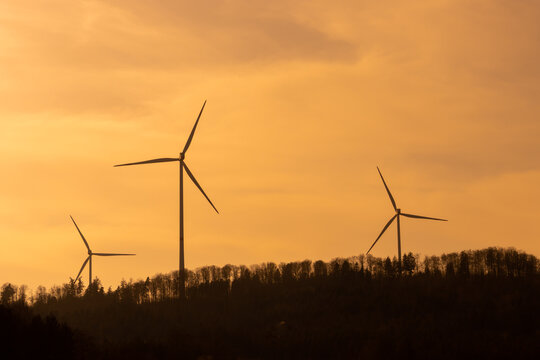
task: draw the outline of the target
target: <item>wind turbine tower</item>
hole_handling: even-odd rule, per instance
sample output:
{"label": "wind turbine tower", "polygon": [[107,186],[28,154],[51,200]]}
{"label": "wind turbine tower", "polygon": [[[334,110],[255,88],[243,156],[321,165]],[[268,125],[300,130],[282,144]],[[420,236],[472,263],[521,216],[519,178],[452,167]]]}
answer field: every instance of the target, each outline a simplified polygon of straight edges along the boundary
{"label": "wind turbine tower", "polygon": [[179,162],[179,249],[179,296],[181,299],[185,299],[185,279],[184,252],[184,217],[183,194],[183,171],[185,170],[186,173],[217,213],[219,213],[215,206],[206,194],[186,164],[185,157],[187,151],[191,143],[197,126],[205,106],[206,102],[205,100],[191,132],[183,149],[179,154],[179,158],[160,158],[137,162],[114,165],[115,167],[136,165],[156,163],[167,162]]}
{"label": "wind turbine tower", "polygon": [[88,256],[84,262],[75,280],[77,281],[85,267],[88,262],[89,264],[89,281],[88,286],[92,285],[92,256],[133,256],[137,254],[112,253],[96,253],[91,250],[88,243],[71,215],[70,217],[78,231],[88,251]]}
{"label": "wind turbine tower", "polygon": [[395,219],[397,219],[397,238],[399,266],[399,272],[401,273],[402,262],[401,259],[401,240],[400,221],[400,217],[402,216],[411,218],[432,220],[441,221],[449,221],[444,219],[429,217],[403,213],[400,208],[398,208],[394,199],[378,167],[377,169],[387,192],[393,207],[395,211],[395,215],[389,220],[375,241],[369,249],[366,254],[368,254],[383,234]]}

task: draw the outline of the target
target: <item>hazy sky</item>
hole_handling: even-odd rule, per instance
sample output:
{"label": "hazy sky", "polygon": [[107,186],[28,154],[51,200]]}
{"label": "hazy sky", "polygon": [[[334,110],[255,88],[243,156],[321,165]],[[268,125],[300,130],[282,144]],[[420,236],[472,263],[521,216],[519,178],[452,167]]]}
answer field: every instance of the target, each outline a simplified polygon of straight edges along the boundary
{"label": "hazy sky", "polygon": [[[113,169],[119,163],[179,155],[203,101],[209,99],[187,158],[190,168],[222,214],[217,216],[191,183],[185,186],[186,266],[245,264],[352,256],[365,252],[394,212],[375,168],[379,165],[398,204],[404,211],[449,219],[448,223],[403,219],[403,251],[430,254],[496,246],[512,246],[540,256],[540,100],[540,2],[511,0],[459,1],[176,1],[73,1],[3,0],[0,4],[0,152],[3,167],[0,178],[0,285],[8,281],[31,286],[61,284],[76,275],[87,253],[68,215],[73,215],[95,252],[137,252],[136,258],[94,258],[94,273],[107,286],[178,268],[178,165],[171,163]],[[397,255],[394,224],[372,251],[375,256]]]}

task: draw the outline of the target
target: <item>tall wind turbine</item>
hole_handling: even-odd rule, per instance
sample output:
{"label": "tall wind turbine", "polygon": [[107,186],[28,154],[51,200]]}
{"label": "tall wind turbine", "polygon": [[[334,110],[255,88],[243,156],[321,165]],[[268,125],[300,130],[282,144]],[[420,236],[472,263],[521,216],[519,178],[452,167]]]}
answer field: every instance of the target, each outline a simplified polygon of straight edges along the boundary
{"label": "tall wind turbine", "polygon": [[439,221],[448,221],[448,220],[437,218],[409,214],[401,212],[401,209],[397,207],[396,203],[382,175],[378,167],[377,169],[387,192],[393,207],[395,211],[395,215],[389,220],[375,241],[369,249],[366,254],[368,254],[383,234],[395,219],[397,219],[397,228],[398,248],[399,268],[400,273],[401,271],[401,245],[400,222],[400,216],[403,216],[411,218],[422,219],[434,220]]}
{"label": "tall wind turbine", "polygon": [[78,231],[88,251],[88,257],[84,262],[75,280],[77,281],[85,267],[88,262],[89,264],[89,287],[92,283],[92,256],[132,256],[137,254],[131,254],[109,253],[98,253],[92,252],[87,241],[77,225],[71,214],[70,217]]}
{"label": "tall wind turbine", "polygon": [[186,173],[217,213],[219,213],[217,209],[201,187],[192,173],[189,169],[185,161],[185,155],[191,143],[200,118],[206,104],[206,100],[205,100],[192,130],[183,149],[180,153],[178,158],[160,158],[144,161],[115,165],[115,167],[124,166],[146,164],[165,162],[179,162],[179,241],[180,245],[179,264],[179,297],[184,300],[185,296],[185,280],[184,257],[184,224],[183,201],[183,170],[185,169]]}

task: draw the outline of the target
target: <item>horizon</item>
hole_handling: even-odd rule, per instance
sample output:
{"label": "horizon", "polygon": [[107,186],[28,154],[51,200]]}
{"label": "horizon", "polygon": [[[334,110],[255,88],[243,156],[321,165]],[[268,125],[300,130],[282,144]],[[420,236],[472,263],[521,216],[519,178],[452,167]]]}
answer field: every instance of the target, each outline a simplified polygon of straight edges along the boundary
{"label": "horizon", "polygon": [[[352,1],[330,7],[323,1],[294,3],[240,1],[208,7],[204,3],[104,1],[38,3],[10,0],[0,3],[0,75],[4,81],[0,89],[0,149],[4,170],[0,182],[0,283],[26,284],[31,289],[65,283],[76,274],[87,255],[85,247],[68,216],[72,215],[94,250],[138,254],[130,258],[94,259],[93,272],[106,288],[125,280],[174,271],[178,266],[178,167],[160,164],[117,170],[112,165],[161,157],[179,156],[204,100],[208,100],[187,158],[192,172],[220,212],[218,216],[190,180],[184,179],[186,269],[195,269],[203,266],[327,259],[366,252],[394,212],[377,171],[378,165],[399,207],[408,213],[449,219],[442,223],[403,218],[401,225],[402,253],[439,254],[491,247],[512,248],[540,257],[539,184],[540,90],[540,28],[536,26],[540,3],[443,1],[374,3]],[[377,257],[397,257],[396,230],[394,222],[370,252]]]}

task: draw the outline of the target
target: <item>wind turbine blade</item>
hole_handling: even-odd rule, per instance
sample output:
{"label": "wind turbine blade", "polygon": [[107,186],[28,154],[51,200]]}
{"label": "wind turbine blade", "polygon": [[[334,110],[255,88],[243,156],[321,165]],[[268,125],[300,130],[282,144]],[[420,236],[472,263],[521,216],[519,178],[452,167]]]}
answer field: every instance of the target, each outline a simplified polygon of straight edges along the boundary
{"label": "wind turbine blade", "polygon": [[77,229],[83,241],[89,252],[91,252],[91,251],[87,242],[84,236],[78,227],[76,223],[70,214],[70,217]]}
{"label": "wind turbine blade", "polygon": [[86,265],[90,259],[90,254],[84,262],[74,282],[76,282],[80,276]]}
{"label": "wind turbine blade", "polygon": [[409,214],[403,213],[400,214],[406,217],[422,219],[434,220],[441,221],[449,221],[445,219],[444,219],[429,217],[422,216]]}
{"label": "wind turbine blade", "polygon": [[183,152],[185,154],[187,151],[190,145],[192,140],[197,126],[200,118],[204,109],[206,102],[206,100],[205,100],[199,114],[192,130],[185,145]]}
{"label": "wind turbine blade", "polygon": [[132,254],[114,253],[93,253],[93,255],[100,256],[133,256],[137,254]]}
{"label": "wind turbine blade", "polygon": [[369,254],[370,251],[374,246],[383,234],[391,224],[393,221],[398,215],[397,214],[393,216],[384,227],[383,229],[375,241],[369,249],[366,254]]}
{"label": "wind turbine blade", "polygon": [[384,185],[389,196],[393,206],[396,211],[397,209],[396,203],[384,179],[381,172],[380,171],[378,167],[377,168],[377,169],[379,173]]}
{"label": "wind turbine blade", "polygon": [[179,161],[179,159],[177,158],[157,158],[159,159],[154,159],[145,161],[129,163],[114,165],[114,167],[126,166],[143,164],[158,163],[162,162],[166,162]]}
{"label": "wind turbine blade", "polygon": [[184,162],[183,161],[183,165],[188,175],[197,187],[208,201],[210,204],[219,215],[219,212],[212,202],[206,194],[193,175],[187,166],[188,165]]}

